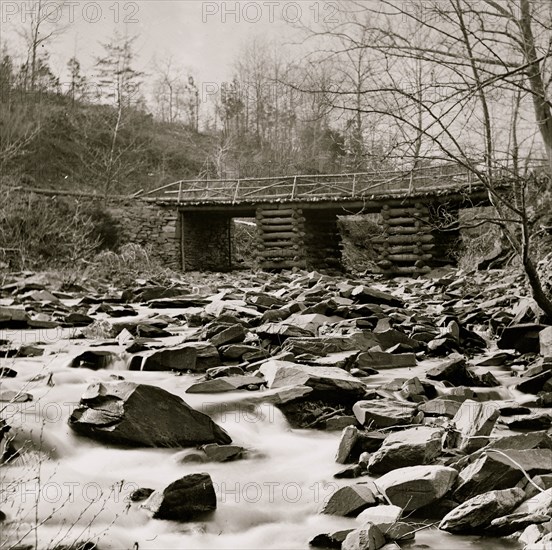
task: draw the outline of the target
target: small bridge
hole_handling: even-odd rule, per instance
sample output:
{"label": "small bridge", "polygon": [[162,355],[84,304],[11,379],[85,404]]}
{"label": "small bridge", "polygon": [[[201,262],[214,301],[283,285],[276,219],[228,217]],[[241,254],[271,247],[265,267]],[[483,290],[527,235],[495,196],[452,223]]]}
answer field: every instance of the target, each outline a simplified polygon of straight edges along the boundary
{"label": "small bridge", "polygon": [[483,186],[475,180],[472,172],[451,163],[408,171],[389,171],[320,175],[296,175],[279,177],[183,180],[163,186],[138,196],[142,200],[178,210],[182,265],[185,270],[230,270],[232,266],[232,218],[255,218],[256,230],[255,252],[260,268],[271,269],[339,267],[341,255],[337,216],[361,214],[380,214],[381,234],[371,239],[378,256],[377,264],[382,273],[411,275],[426,272],[449,258],[451,246],[459,237],[458,231],[438,231],[443,224],[439,218],[446,216],[448,222],[458,218],[458,208],[488,204],[487,194]]}
{"label": "small bridge", "polygon": [[183,180],[168,184],[141,195],[144,198],[152,198],[158,201],[174,202],[185,205],[203,205],[224,204],[228,205],[251,204],[271,204],[277,202],[318,202],[322,200],[331,200],[345,202],[392,195],[405,197],[423,193],[438,194],[449,191],[456,192],[478,186],[472,172],[455,164],[443,164],[438,166],[420,168],[409,171],[388,171],[317,175],[298,175],[275,177]]}

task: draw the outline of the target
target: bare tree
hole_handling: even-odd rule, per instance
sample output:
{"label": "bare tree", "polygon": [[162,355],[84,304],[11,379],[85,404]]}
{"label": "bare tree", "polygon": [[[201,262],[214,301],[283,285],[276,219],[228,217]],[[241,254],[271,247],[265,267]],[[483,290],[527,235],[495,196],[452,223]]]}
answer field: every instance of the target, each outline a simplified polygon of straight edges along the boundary
{"label": "bare tree", "polygon": [[27,46],[27,57],[25,65],[26,69],[25,82],[25,89],[32,92],[36,91],[37,79],[41,63],[42,52],[46,44],[62,33],[67,29],[67,25],[60,25],[58,22],[60,18],[59,15],[64,8],[65,0],[56,0],[47,2],[44,0],[33,0],[24,2],[25,6],[25,13],[28,18],[28,25],[23,26],[19,31]]}
{"label": "bare tree", "polygon": [[[342,44],[345,37],[358,37],[358,10],[368,13],[363,23],[365,39],[360,43],[350,40],[352,50],[362,49],[379,68],[378,77],[358,91],[337,90],[335,105],[345,112],[382,115],[392,125],[404,126],[411,138],[404,143],[404,151],[412,150],[416,159],[447,159],[466,169],[483,185],[496,212],[496,217],[488,221],[499,225],[512,247],[520,257],[535,299],[546,314],[552,316],[552,302],[544,291],[536,269],[531,239],[533,222],[526,207],[531,187],[529,178],[519,178],[519,158],[533,153],[531,134],[539,133],[551,167],[552,123],[548,93],[550,50],[552,42],[551,7],[526,0],[513,1],[506,4],[485,0],[483,9],[468,0],[412,1],[407,4],[392,0],[381,0],[376,10],[372,4],[351,1],[342,4],[342,18],[338,26],[323,30],[324,36]],[[520,139],[519,120],[528,113],[527,99],[533,104],[533,127]],[[498,188],[506,175],[513,191],[507,195]],[[404,82],[409,66],[418,77],[409,82]],[[365,99],[360,109],[351,102],[360,93]],[[514,105],[513,115],[505,110],[507,104]],[[431,79],[421,77],[424,73],[434,74]]]}

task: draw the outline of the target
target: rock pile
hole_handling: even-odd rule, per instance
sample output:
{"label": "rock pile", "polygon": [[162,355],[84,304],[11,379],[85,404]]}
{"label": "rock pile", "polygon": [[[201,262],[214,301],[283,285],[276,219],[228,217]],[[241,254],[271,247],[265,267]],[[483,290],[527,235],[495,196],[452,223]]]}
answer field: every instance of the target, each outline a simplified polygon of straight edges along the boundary
{"label": "rock pile", "polygon": [[[335,474],[339,478],[357,478],[333,494],[320,513],[358,517],[359,528],[316,536],[311,545],[355,550],[378,549],[387,543],[414,538],[415,527],[408,524],[407,516],[433,518],[443,531],[498,536],[515,534],[524,545],[547,544],[552,538],[552,328],[542,323],[531,300],[519,297],[521,285],[516,277],[490,274],[469,276],[445,271],[439,276],[374,284],[313,273],[292,273],[269,276],[244,275],[242,281],[199,287],[182,284],[171,289],[146,284],[124,292],[96,293],[80,289],[77,305],[64,305],[67,292],[25,285],[3,287],[13,303],[0,309],[0,323],[5,327],[78,327],[86,345],[70,362],[74,368],[101,369],[123,356],[132,370],[196,374],[186,393],[237,393],[244,403],[274,403],[294,427],[342,431],[336,446],[336,462],[347,467]],[[117,445],[176,447],[207,445],[189,459],[201,462],[235,460],[246,451],[230,445],[230,436],[207,416],[189,407],[182,399],[158,387],[121,381],[91,385],[68,422],[77,433]],[[208,474],[195,474],[151,494],[146,504],[156,518],[184,521],[217,507]],[[383,385],[379,373],[395,370],[396,376]],[[490,338],[497,338],[500,351],[491,351]],[[2,343],[6,351],[12,349],[10,341]],[[18,376],[17,369],[2,376]],[[140,307],[129,302],[142,300]]]}

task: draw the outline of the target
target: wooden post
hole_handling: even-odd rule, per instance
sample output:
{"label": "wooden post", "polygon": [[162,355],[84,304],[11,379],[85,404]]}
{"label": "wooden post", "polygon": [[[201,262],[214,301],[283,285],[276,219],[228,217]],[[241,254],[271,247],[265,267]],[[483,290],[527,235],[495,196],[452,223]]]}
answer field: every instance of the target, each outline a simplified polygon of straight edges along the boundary
{"label": "wooden post", "polygon": [[294,178],[293,184],[291,197],[292,199],[295,198],[296,191],[297,179],[297,175],[295,175]]}
{"label": "wooden post", "polygon": [[240,179],[238,179],[236,185],[233,201],[235,203],[236,203],[238,195],[240,183]]}
{"label": "wooden post", "polygon": [[182,199],[182,181],[180,181],[179,184],[178,198],[178,202],[180,203]]}

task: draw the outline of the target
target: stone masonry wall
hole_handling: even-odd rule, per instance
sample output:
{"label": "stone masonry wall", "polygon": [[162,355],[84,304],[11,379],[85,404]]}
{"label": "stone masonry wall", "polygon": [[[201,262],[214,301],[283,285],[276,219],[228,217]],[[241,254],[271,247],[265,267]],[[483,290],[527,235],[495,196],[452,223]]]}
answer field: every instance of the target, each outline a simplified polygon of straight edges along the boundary
{"label": "stone masonry wall", "polygon": [[182,262],[180,240],[180,234],[179,211],[174,207],[157,205],[143,201],[112,202],[106,209],[117,221],[122,243],[136,243],[147,249],[151,257],[168,267],[178,270],[182,269]]}

